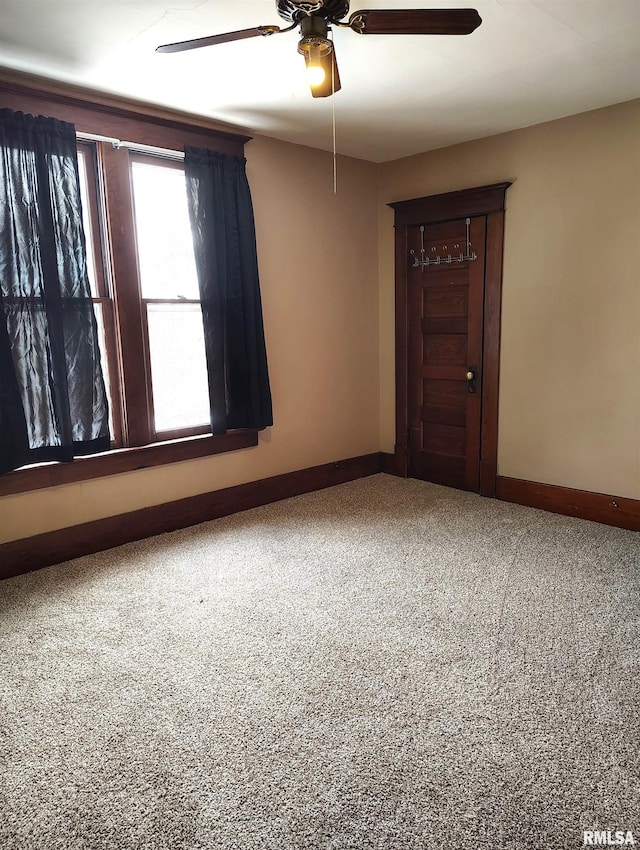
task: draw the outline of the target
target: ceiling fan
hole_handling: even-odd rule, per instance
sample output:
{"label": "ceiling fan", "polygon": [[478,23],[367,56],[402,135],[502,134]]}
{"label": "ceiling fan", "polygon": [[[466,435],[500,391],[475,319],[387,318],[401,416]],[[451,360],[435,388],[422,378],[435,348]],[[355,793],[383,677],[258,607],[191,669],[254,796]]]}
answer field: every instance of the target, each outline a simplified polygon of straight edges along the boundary
{"label": "ceiling fan", "polygon": [[358,34],[417,34],[462,35],[472,33],[482,22],[476,9],[432,9],[360,10],[352,13],[347,22],[342,20],[348,13],[350,4],[344,0],[276,0],[277,14],[291,24],[287,27],[261,26],[159,46],[157,52],[171,53],[259,36],[269,36],[291,31],[299,26],[301,38],[298,44],[298,52],[304,56],[308,74],[308,81],[314,98],[330,96],[341,89],[333,41],[328,36],[332,25],[348,28]]}

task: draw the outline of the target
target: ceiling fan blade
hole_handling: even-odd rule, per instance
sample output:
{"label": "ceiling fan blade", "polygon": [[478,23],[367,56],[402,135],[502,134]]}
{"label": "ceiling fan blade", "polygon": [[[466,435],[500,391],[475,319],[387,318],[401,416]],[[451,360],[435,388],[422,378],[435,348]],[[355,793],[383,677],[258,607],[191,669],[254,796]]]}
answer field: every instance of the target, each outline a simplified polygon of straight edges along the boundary
{"label": "ceiling fan blade", "polygon": [[341,85],[334,47],[328,55],[321,57],[320,63],[325,73],[324,81],[319,85],[309,87],[314,98],[323,97],[327,97],[337,92],[341,89]]}
{"label": "ceiling fan blade", "polygon": [[194,39],[170,44],[162,45],[156,48],[156,52],[167,53],[173,53],[213,45],[260,36],[268,36],[285,31],[276,26],[259,26],[257,27]]}
{"label": "ceiling fan blade", "polygon": [[475,9],[465,8],[466,9],[394,10],[362,10],[355,12],[350,16],[348,25],[356,32],[362,34],[423,34],[460,35],[472,33],[483,21]]}

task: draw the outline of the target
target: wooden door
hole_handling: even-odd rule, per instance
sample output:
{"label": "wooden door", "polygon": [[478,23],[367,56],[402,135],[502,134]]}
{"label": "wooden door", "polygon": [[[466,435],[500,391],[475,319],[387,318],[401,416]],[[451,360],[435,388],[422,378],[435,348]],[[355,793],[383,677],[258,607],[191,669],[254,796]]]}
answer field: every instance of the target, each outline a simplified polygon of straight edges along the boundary
{"label": "wooden door", "polygon": [[483,324],[486,218],[481,217],[408,228],[408,245],[418,259],[452,258],[467,254],[467,220],[472,251],[478,256],[475,260],[414,266],[409,262],[407,270],[408,344],[408,475],[458,488],[480,492],[480,476]]}
{"label": "wooden door", "polygon": [[[497,474],[498,405],[500,326],[505,195],[510,183],[506,182],[391,203],[395,216],[395,265],[396,443],[389,471],[494,496]],[[452,256],[452,262],[414,268],[414,257],[421,257],[421,227],[424,227],[424,258]],[[470,244],[478,259],[456,263],[453,256],[466,255],[466,218],[470,220]],[[472,372],[471,384],[467,379],[467,372]]]}

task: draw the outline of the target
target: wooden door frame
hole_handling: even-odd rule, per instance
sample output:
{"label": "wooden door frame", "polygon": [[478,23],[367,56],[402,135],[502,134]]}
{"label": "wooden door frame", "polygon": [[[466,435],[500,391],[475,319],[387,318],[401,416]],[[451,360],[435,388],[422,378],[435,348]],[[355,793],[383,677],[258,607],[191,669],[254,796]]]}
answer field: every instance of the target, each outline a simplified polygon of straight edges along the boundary
{"label": "wooden door frame", "polygon": [[396,379],[396,440],[394,458],[394,473],[402,477],[408,476],[408,312],[407,308],[408,228],[477,216],[486,216],[485,286],[483,312],[482,412],[480,450],[480,495],[495,497],[497,470],[498,410],[499,365],[505,194],[511,183],[505,182],[388,204],[395,211],[395,333]]}

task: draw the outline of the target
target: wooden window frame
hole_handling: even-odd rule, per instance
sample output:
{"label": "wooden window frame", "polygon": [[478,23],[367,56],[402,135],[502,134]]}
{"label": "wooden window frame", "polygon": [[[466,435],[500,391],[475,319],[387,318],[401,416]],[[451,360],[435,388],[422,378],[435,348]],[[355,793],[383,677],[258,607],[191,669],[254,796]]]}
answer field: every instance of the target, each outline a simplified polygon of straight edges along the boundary
{"label": "wooden window frame", "polygon": [[[102,454],[76,458],[72,463],[46,463],[22,468],[0,475],[0,496],[63,485],[156,466],[195,459],[257,445],[258,429],[231,431],[222,435],[202,434],[202,428],[195,428],[175,439],[175,431],[153,435],[148,416],[139,417],[132,411],[151,410],[148,385],[126,369],[116,368],[134,357],[146,364],[146,356],[141,327],[141,314],[130,180],[129,150],[125,147],[116,148],[110,143],[98,142],[93,148],[98,152],[95,177],[89,179],[89,194],[105,192],[105,222],[96,218],[97,203],[91,219],[93,233],[105,231],[111,245],[111,272],[129,281],[109,293],[109,282],[97,274],[99,302],[106,304],[113,298],[113,310],[104,310],[107,334],[114,333],[116,354],[109,354],[112,398],[114,402],[114,448]],[[244,156],[244,145],[251,137],[228,133],[206,119],[188,116],[176,111],[147,105],[3,69],[0,73],[0,106],[36,115],[45,115],[73,123],[78,133],[116,138],[139,145],[181,151],[185,145],[206,148],[236,156]],[[121,238],[128,231],[132,238]],[[120,238],[112,239],[117,230]]]}

